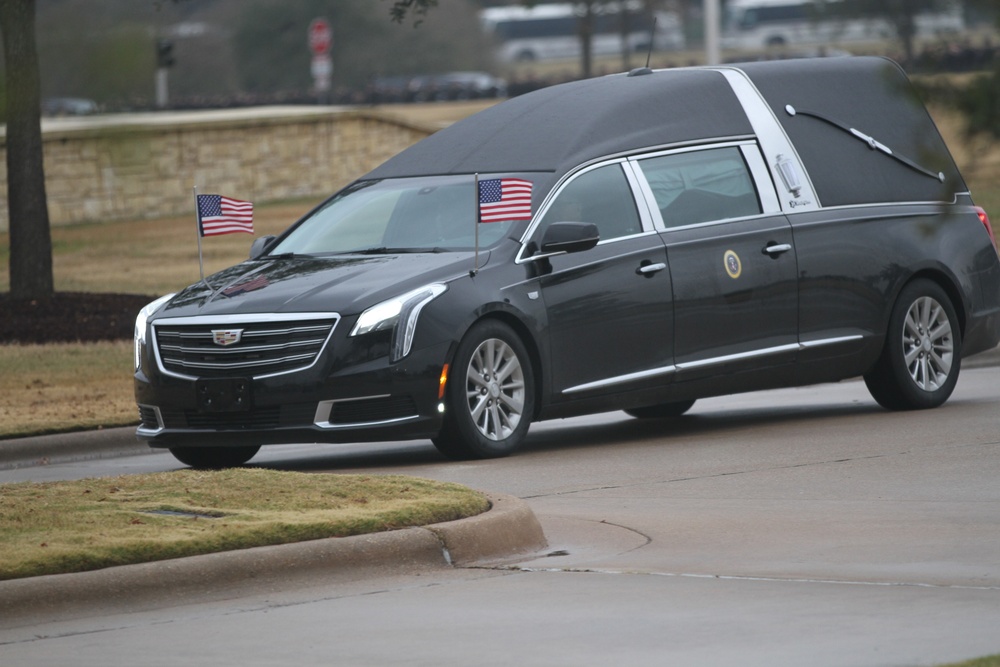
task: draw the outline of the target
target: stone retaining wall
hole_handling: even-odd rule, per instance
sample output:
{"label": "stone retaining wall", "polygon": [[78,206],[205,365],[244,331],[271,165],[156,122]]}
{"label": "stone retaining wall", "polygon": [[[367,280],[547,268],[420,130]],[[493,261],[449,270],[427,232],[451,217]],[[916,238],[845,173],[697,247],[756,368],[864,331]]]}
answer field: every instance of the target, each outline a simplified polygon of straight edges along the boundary
{"label": "stone retaining wall", "polygon": [[[222,111],[134,114],[76,119],[47,120],[43,122],[44,161],[50,222],[54,226],[87,222],[162,217],[193,212],[193,186],[201,193],[219,193],[257,203],[329,194],[434,131],[375,111],[339,108],[273,107]],[[8,229],[5,135],[0,138],[0,232]]]}

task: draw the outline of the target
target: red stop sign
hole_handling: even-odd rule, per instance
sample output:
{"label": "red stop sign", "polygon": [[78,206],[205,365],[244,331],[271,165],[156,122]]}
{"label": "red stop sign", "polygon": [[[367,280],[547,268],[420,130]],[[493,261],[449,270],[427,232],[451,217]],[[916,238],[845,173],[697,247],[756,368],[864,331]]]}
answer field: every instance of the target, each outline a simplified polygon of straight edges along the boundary
{"label": "red stop sign", "polygon": [[309,26],[308,33],[308,41],[309,47],[314,55],[324,55],[328,54],[332,41],[332,30],[328,21],[325,18],[319,17],[312,20]]}

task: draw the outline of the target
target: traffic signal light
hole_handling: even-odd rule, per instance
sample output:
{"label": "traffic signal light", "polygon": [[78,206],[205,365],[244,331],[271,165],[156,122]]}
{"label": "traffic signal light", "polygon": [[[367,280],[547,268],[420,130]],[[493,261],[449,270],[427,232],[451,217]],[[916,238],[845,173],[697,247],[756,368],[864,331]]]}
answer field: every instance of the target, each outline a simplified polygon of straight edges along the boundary
{"label": "traffic signal light", "polygon": [[165,39],[159,39],[156,43],[156,59],[158,68],[167,68],[171,67],[176,63],[172,53],[174,45],[172,41]]}

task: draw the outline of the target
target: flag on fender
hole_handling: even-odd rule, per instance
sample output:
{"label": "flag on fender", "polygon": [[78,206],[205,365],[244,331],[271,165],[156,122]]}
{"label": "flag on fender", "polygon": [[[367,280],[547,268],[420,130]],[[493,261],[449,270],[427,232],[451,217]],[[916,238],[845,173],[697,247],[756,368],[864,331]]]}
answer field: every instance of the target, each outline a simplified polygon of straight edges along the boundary
{"label": "flag on fender", "polygon": [[524,220],[530,220],[532,215],[531,210],[532,182],[527,180],[514,178],[503,178],[499,179],[487,179],[478,181],[479,191],[478,190],[480,212],[479,221],[484,223],[501,221]]}
{"label": "flag on fender", "polygon": [[253,212],[253,203],[230,198],[216,194],[196,195],[197,203],[197,213],[200,236],[204,237],[239,232],[254,233],[252,220]]}

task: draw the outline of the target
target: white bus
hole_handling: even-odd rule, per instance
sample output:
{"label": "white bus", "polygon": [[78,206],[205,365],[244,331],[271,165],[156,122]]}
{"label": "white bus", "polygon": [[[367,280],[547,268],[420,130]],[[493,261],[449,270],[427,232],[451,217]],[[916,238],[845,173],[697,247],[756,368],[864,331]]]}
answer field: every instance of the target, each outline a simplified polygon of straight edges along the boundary
{"label": "white bus", "polygon": [[[583,14],[582,6],[571,3],[538,4],[532,7],[512,6],[485,9],[479,14],[484,30],[492,38],[497,49],[497,58],[504,62],[575,58],[580,56],[579,20]],[[649,17],[635,10],[635,2],[632,10],[627,13],[628,27],[624,46],[633,52],[643,52],[649,48],[651,35],[653,50],[681,49],[684,45],[684,35],[679,21],[675,15],[667,12],[655,12],[656,21],[654,33]],[[597,3],[592,40],[592,54],[597,55],[621,54],[623,50],[621,19],[618,9],[620,2]]]}
{"label": "white bus", "polygon": [[[723,47],[733,49],[756,49],[794,45],[839,44],[891,39],[896,36],[893,26],[888,20],[865,17],[850,17],[844,6],[844,0],[728,0],[723,25]],[[921,12],[916,15],[917,37],[928,37],[959,32],[965,29],[960,7],[955,3],[950,10]]]}

